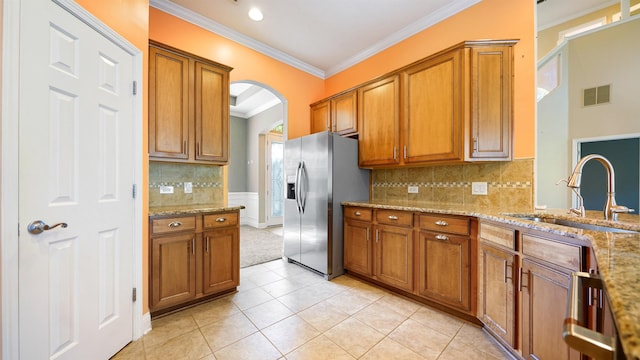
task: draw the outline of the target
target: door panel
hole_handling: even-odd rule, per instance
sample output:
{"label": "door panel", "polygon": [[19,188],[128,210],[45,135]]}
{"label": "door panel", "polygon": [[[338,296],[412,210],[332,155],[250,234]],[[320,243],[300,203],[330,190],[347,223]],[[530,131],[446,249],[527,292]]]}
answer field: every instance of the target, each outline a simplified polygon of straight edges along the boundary
{"label": "door panel", "polygon": [[[51,1],[21,1],[19,157],[19,203],[20,234],[18,254],[19,272],[19,300],[20,356],[25,359],[71,359],[108,358],[133,339],[131,293],[133,285],[134,202],[131,193],[134,180],[134,132],[132,83],[133,77],[133,61],[129,54]],[[27,231],[27,225],[35,220],[42,220],[53,228],[37,234]],[[67,227],[53,225],[66,222]]]}
{"label": "door panel", "polygon": [[323,273],[328,275],[329,268],[327,253],[331,247],[330,245],[329,224],[331,220],[329,212],[329,187],[331,175],[330,161],[328,147],[330,135],[327,131],[302,138],[302,151],[303,171],[301,192],[303,196],[304,209],[301,218],[301,234],[300,238],[301,246],[301,263]]}
{"label": "door panel", "polygon": [[285,172],[285,181],[287,184],[287,196],[284,201],[284,211],[285,213],[283,221],[284,247],[284,256],[295,261],[300,261],[300,213],[298,209],[297,191],[297,182],[298,168],[301,162],[301,140],[298,139],[286,141],[284,150]]}

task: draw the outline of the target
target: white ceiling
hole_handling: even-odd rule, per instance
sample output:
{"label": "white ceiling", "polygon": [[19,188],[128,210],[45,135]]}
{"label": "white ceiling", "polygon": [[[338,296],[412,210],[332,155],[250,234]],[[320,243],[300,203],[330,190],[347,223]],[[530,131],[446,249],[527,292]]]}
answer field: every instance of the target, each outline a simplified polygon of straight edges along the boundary
{"label": "white ceiling", "polygon": [[[424,29],[473,5],[481,0],[360,0],[155,0],[151,0],[149,5],[178,17],[321,78],[325,78],[345,69]],[[619,2],[619,0],[545,0],[537,5],[538,28],[543,29],[587,13]],[[247,84],[231,84],[231,95],[238,97],[237,105],[232,108],[232,115],[248,118],[278,103],[278,99],[270,91]],[[264,14],[264,19],[258,23],[249,19],[247,13],[252,6],[258,7]]]}

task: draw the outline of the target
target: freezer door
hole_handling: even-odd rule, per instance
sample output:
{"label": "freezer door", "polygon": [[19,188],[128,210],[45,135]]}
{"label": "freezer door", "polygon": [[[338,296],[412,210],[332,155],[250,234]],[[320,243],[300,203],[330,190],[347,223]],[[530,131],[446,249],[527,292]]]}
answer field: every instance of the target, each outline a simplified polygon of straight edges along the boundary
{"label": "freezer door", "polygon": [[301,152],[302,168],[300,195],[303,206],[301,221],[300,252],[300,263],[324,274],[330,274],[329,259],[329,247],[330,237],[329,233],[330,183],[331,172],[330,161],[331,144],[328,132],[324,132],[301,138],[302,142]]}
{"label": "freezer door", "polygon": [[301,170],[301,139],[295,139],[285,142],[284,153],[284,174],[288,189],[284,202],[283,234],[284,240],[284,256],[292,260],[300,262],[300,216],[298,200],[299,186],[298,182]]}

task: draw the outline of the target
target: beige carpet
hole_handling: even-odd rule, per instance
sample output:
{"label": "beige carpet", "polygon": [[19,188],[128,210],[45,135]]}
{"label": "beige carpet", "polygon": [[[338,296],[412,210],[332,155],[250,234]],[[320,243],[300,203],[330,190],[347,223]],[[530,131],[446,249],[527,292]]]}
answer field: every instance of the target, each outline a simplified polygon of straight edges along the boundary
{"label": "beige carpet", "polygon": [[242,268],[270,261],[281,258],[283,254],[283,236],[276,234],[277,230],[281,232],[282,228],[276,229],[260,229],[245,225],[240,226],[240,267]]}

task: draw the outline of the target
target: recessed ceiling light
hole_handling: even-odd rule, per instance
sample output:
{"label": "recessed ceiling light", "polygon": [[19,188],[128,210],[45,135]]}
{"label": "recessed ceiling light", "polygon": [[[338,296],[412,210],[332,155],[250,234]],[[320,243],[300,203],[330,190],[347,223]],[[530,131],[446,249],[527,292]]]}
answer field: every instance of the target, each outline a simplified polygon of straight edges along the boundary
{"label": "recessed ceiling light", "polygon": [[255,21],[260,21],[263,19],[263,15],[261,11],[257,8],[251,8],[248,14],[251,19]]}

